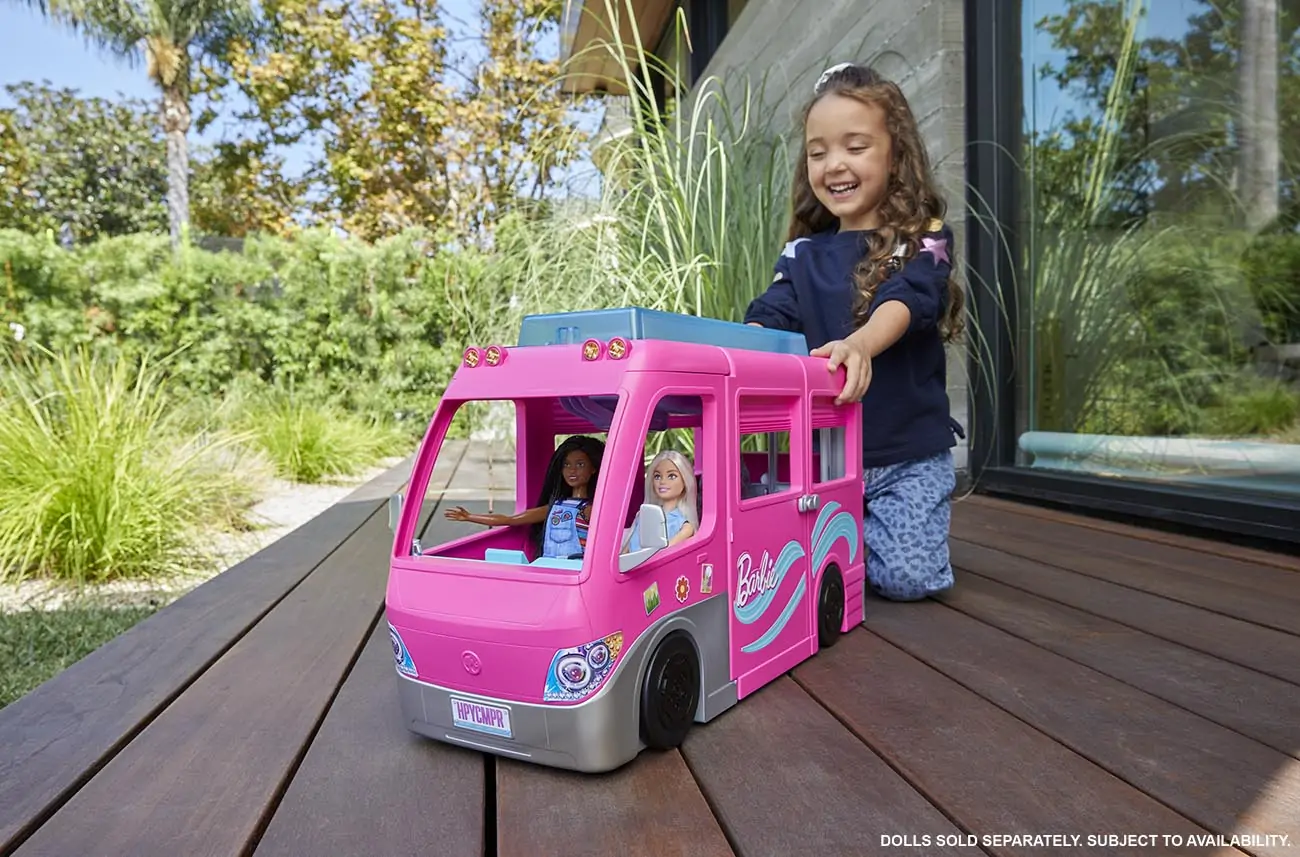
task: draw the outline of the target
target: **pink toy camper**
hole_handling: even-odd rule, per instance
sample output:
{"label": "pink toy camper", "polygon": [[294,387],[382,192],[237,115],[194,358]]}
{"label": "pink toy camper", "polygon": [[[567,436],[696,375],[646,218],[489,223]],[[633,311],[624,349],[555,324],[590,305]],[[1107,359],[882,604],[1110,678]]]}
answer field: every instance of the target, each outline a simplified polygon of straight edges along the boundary
{"label": "pink toy camper", "polygon": [[[385,605],[400,687],[400,704],[410,730],[434,739],[541,764],[592,772],[616,769],[646,748],[678,747],[693,724],[707,722],[806,659],[861,621],[864,580],[860,406],[835,406],[844,375],[827,373],[824,359],[808,358],[803,336],[634,308],[527,317],[517,345],[468,349],[434,415],[413,466],[407,498],[393,498],[394,541]],[[466,402],[514,402],[518,517],[467,515],[446,499],[437,514],[490,526],[443,544],[421,545],[421,503],[454,414]],[[659,454],[651,436],[676,454]]]}

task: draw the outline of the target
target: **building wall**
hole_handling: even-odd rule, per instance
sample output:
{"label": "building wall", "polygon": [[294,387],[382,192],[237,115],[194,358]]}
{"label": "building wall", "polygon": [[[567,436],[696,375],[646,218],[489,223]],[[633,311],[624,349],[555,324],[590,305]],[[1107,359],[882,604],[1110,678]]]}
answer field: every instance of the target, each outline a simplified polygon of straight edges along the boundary
{"label": "building wall", "polygon": [[[957,238],[959,259],[965,256],[965,109],[963,0],[880,0],[871,4],[857,0],[819,0],[816,4],[791,0],[748,0],[705,70],[704,78],[716,78],[728,89],[749,80],[760,108],[754,115],[766,117],[772,128],[784,132],[794,128],[800,111],[820,73],[830,65],[845,61],[866,62],[900,85],[916,115],[949,210],[948,218]],[[966,343],[949,345],[948,384],[952,413],[969,434]],[[961,442],[954,452],[959,467],[966,468],[967,445]],[[968,292],[972,287],[963,275],[961,279]]]}

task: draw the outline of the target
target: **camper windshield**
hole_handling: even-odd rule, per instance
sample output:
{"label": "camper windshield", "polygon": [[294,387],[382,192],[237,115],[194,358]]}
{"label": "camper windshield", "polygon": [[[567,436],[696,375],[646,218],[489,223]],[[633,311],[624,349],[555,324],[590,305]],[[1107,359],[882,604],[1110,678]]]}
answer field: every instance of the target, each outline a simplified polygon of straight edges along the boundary
{"label": "camper windshield", "polygon": [[[575,572],[581,570],[593,514],[591,501],[607,464],[605,452],[609,429],[622,402],[618,393],[568,396],[538,396],[496,400],[448,401],[440,419],[450,419],[451,426],[433,464],[425,494],[419,553],[425,556],[462,559],[523,566],[543,571]],[[657,402],[650,428],[651,433],[692,427],[700,423],[700,401],[697,396],[678,401],[666,395]],[[628,520],[635,511],[634,506],[626,510]]]}
{"label": "camper windshield", "polygon": [[446,401],[438,419],[451,423],[432,467],[425,494],[420,553],[425,556],[474,560],[511,565],[523,565],[543,571],[576,571],[580,568],[591,518],[591,500],[599,481],[608,432],[620,403],[620,395],[614,393],[565,396],[526,396],[495,400]]}

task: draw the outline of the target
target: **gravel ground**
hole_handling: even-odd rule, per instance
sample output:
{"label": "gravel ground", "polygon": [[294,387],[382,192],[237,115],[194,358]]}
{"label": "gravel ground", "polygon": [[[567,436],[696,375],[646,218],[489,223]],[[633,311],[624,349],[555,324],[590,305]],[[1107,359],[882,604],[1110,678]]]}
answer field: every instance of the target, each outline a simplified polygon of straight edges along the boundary
{"label": "gravel ground", "polygon": [[119,605],[169,602],[276,541],[338,502],[360,485],[379,475],[399,462],[401,458],[391,458],[349,479],[318,485],[298,484],[276,479],[269,480],[263,500],[254,507],[250,516],[258,528],[249,532],[236,534],[218,533],[213,534],[215,555],[218,561],[213,571],[182,576],[162,581],[118,581],[81,592],[73,588],[44,581],[26,581],[22,583],[0,583],[0,612],[15,612],[28,608],[57,609],[78,595],[92,597],[96,602]]}

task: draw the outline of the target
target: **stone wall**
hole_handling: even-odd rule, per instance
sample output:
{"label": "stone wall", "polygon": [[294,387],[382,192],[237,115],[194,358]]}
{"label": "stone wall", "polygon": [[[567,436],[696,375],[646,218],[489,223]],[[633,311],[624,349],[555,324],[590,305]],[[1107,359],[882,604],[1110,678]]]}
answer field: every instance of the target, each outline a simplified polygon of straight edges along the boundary
{"label": "stone wall", "polygon": [[[957,237],[959,258],[965,257],[965,144],[964,17],[962,0],[924,0],[916,3],[890,0],[868,3],[851,0],[820,0],[816,3],[787,0],[749,0],[703,74],[717,79],[727,91],[750,82],[761,115],[775,130],[791,130],[816,80],[825,67],[843,61],[866,62],[901,85],[917,118],[949,210],[948,218]],[[952,413],[969,434],[966,345],[955,344],[949,348],[948,382]],[[966,467],[967,447],[961,443],[954,451],[959,468]],[[973,287],[961,276],[968,291]]]}

